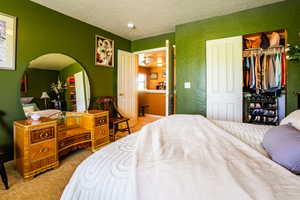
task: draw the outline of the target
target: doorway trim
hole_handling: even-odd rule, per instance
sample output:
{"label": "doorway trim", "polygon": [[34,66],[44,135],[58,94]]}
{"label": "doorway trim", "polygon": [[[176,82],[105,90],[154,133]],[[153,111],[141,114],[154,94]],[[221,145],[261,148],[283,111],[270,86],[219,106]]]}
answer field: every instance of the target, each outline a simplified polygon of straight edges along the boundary
{"label": "doorway trim", "polygon": [[[169,59],[169,48],[167,47],[158,47],[160,48],[155,48],[149,49],[133,52],[134,56],[135,55],[146,53],[158,51],[165,51],[166,53],[165,59],[166,65],[166,85],[165,102],[165,116],[168,116],[169,114],[169,70],[170,66]],[[166,45],[168,42],[168,40],[166,40]],[[136,67],[138,68],[138,63]]]}

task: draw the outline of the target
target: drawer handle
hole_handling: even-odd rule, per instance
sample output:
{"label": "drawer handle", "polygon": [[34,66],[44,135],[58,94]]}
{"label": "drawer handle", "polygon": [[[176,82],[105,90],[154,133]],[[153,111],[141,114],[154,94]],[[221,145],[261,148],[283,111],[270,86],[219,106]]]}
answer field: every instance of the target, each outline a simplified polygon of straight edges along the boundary
{"label": "drawer handle", "polygon": [[47,138],[49,135],[49,133],[41,133],[40,136],[40,138]]}
{"label": "drawer handle", "polygon": [[49,148],[48,147],[45,147],[41,148],[39,152],[42,153],[48,152],[49,150]]}

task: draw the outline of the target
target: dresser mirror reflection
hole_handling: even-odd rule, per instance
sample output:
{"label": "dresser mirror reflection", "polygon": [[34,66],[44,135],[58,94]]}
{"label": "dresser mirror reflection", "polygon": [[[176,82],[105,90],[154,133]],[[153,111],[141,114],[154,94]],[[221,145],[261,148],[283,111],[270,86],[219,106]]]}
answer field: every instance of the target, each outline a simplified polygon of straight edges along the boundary
{"label": "dresser mirror reflection", "polygon": [[25,72],[21,81],[21,99],[20,99],[25,115],[28,119],[33,118],[46,117],[54,119],[61,118],[64,112],[82,112],[88,110],[90,102],[90,88],[89,79],[86,72],[80,63],[79,63],[74,59],[66,55],[55,53],[51,53],[38,57],[30,62]]}

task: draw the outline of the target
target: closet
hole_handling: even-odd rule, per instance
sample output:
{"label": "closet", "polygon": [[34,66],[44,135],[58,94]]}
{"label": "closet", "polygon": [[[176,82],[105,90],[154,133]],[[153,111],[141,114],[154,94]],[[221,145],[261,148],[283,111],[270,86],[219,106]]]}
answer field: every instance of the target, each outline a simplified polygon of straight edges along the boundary
{"label": "closet", "polygon": [[285,115],[286,79],[286,62],[285,58],[286,32],[283,30],[274,31],[252,34],[243,36],[243,114],[243,121],[247,123],[263,124],[268,125],[278,125],[280,121]]}
{"label": "closet", "polygon": [[206,112],[209,119],[235,121],[249,123],[269,125],[278,125],[281,119],[285,117],[286,99],[286,62],[285,58],[286,34],[286,30],[276,30],[274,31],[264,32],[214,40],[210,40],[206,41],[207,87],[207,108]]}

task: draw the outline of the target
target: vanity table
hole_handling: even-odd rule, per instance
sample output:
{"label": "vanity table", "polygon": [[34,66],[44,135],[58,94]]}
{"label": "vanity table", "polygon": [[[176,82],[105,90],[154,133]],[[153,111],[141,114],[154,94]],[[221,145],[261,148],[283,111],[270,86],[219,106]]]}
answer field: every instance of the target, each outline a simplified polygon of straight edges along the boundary
{"label": "vanity table", "polygon": [[14,121],[14,146],[15,158],[17,169],[24,178],[25,179],[29,179],[42,172],[59,166],[59,159],[72,151],[83,148],[89,148],[93,153],[102,146],[109,143],[109,115],[108,111],[93,110],[85,112],[67,112],[63,120],[56,120],[48,118],[42,118],[38,121],[28,120]]}

